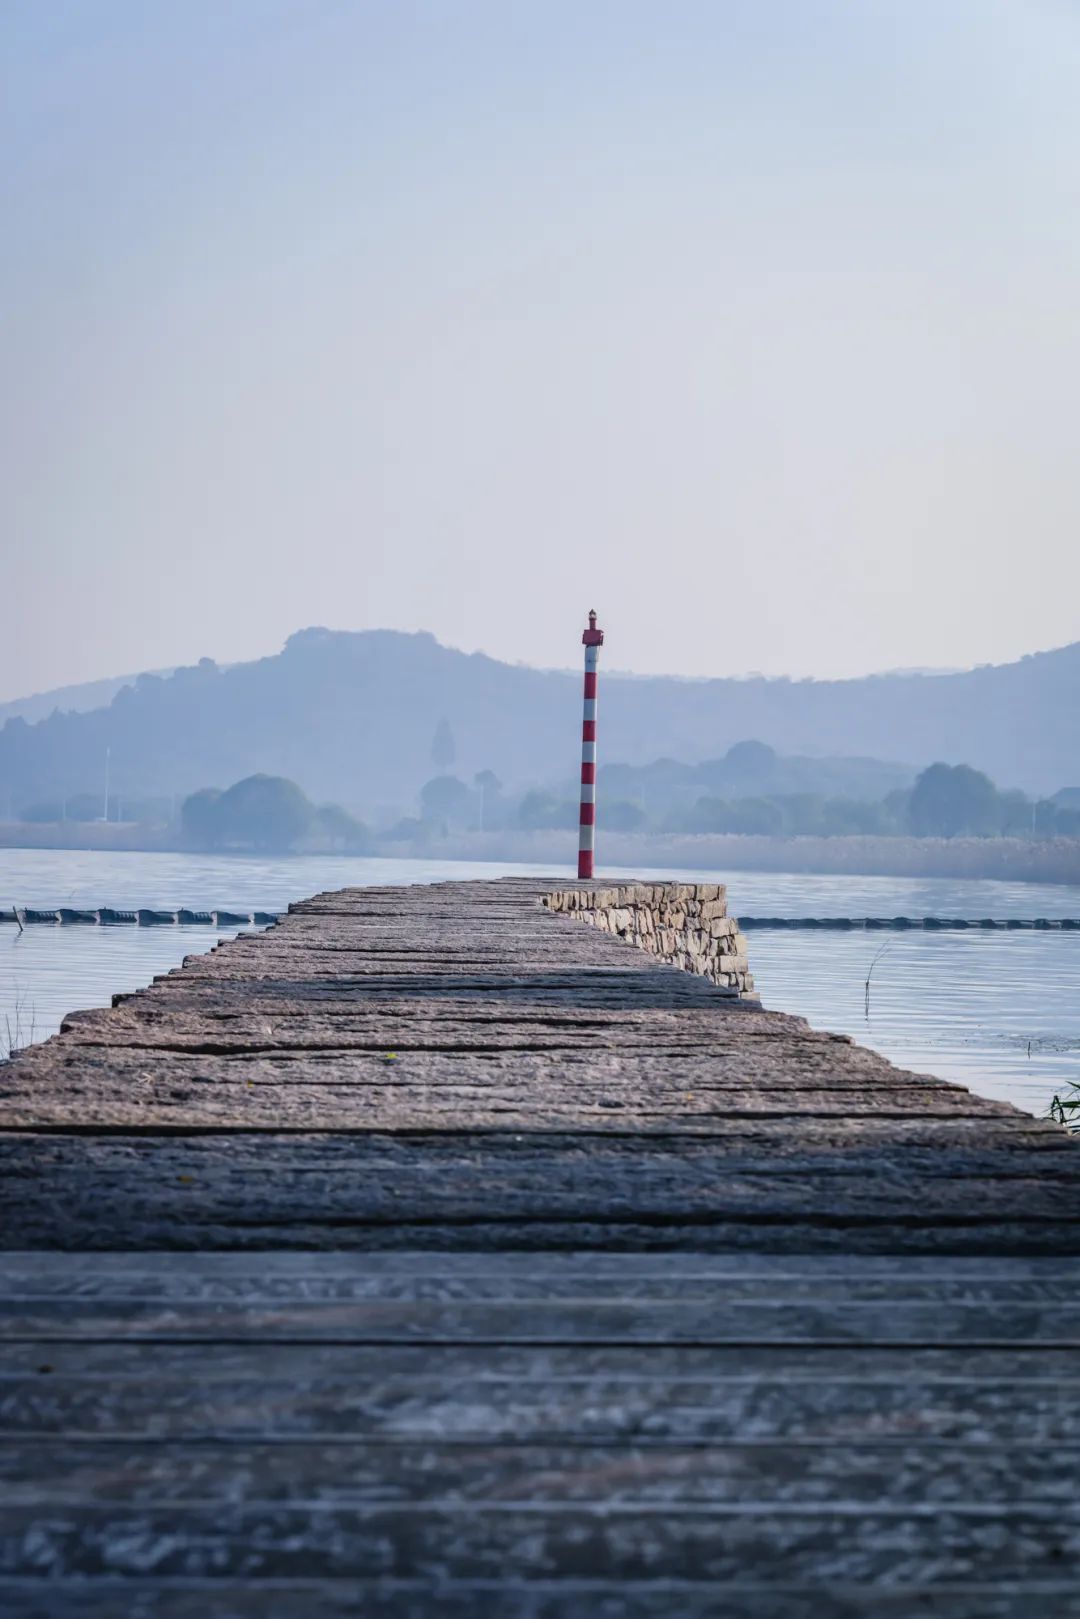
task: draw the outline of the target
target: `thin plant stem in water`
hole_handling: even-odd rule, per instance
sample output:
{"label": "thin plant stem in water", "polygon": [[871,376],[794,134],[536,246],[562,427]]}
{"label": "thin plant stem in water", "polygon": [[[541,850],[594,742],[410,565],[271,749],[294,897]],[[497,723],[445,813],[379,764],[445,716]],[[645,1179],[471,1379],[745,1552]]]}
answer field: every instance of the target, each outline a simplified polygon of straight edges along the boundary
{"label": "thin plant stem in water", "polygon": [[890,946],[886,944],[881,946],[872,958],[864,985],[864,1017],[868,1022],[870,1016],[871,982],[874,970],[880,960],[889,950]]}
{"label": "thin plant stem in water", "polygon": [[4,1016],[4,1037],[0,1042],[0,1060],[9,1059],[15,1056],[26,1047],[35,1043],[36,1025],[36,1007],[34,1003],[28,1003],[21,992],[17,991],[13,1007],[14,1021],[9,1013]]}
{"label": "thin plant stem in water", "polygon": [[1072,1133],[1080,1133],[1080,1089],[1076,1089],[1071,1096],[1055,1094],[1051,1101],[1048,1111],[1048,1117]]}

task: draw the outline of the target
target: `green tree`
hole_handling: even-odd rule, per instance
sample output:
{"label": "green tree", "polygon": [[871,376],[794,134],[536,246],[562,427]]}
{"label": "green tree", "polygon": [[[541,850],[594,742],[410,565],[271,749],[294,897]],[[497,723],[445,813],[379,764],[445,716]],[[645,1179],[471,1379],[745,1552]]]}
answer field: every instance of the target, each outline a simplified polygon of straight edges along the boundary
{"label": "green tree", "polygon": [[762,797],[742,798],[731,801],[705,796],[697,800],[685,817],[686,831],[751,835],[779,835],[785,830],[783,809],[777,801]]}
{"label": "green tree", "polygon": [[737,743],[730,748],[722,761],[716,785],[733,796],[766,793],[776,785],[777,757],[774,749],[756,739]]}
{"label": "green tree", "polygon": [[485,769],[474,775],[474,785],[481,795],[481,811],[480,822],[482,831],[489,829],[493,823],[495,806],[503,784],[491,769]]}
{"label": "green tree", "polygon": [[1030,836],[1034,828],[1035,820],[1035,807],[1025,794],[1017,789],[998,794],[998,819],[997,830],[1007,836]]}
{"label": "green tree", "polygon": [[353,852],[365,852],[370,846],[370,833],[364,824],[339,805],[329,804],[320,807],[315,813],[313,829],[319,837],[333,848]]}
{"label": "green tree", "polygon": [[423,821],[416,817],[403,817],[383,835],[387,842],[407,842],[423,846],[431,840],[431,824]]}
{"label": "green tree", "polygon": [[314,813],[313,807],[297,784],[285,778],[256,774],[236,783],[222,794],[216,806],[220,840],[228,844],[248,845],[261,850],[285,850],[294,846],[311,828]]}
{"label": "green tree", "polygon": [[884,803],[838,796],[825,801],[822,812],[821,829],[825,836],[869,835],[887,835],[894,829]]}
{"label": "green tree", "polygon": [[824,796],[808,792],[781,795],[773,800],[782,811],[784,831],[794,835],[817,835],[827,832]]}
{"label": "green tree", "polygon": [[775,836],[782,834],[784,829],[783,813],[776,801],[763,797],[736,799],[731,806],[731,831],[737,834]]}
{"label": "green tree", "polygon": [[725,762],[734,769],[758,772],[769,769],[775,762],[777,757],[776,752],[772,747],[757,740],[745,740],[731,746],[725,756]]}
{"label": "green tree", "polygon": [[1060,834],[1060,826],[1061,814],[1052,800],[1041,799],[1035,804],[1032,818],[1034,835],[1038,838],[1048,838]]}
{"label": "green tree", "polygon": [[998,793],[992,781],[982,773],[966,765],[951,766],[938,762],[928,767],[917,779],[912,792],[909,813],[911,831],[917,836],[951,837],[961,835],[985,836],[994,834],[999,824]]}
{"label": "green tree", "polygon": [[216,848],[221,840],[221,824],[218,806],[222,797],[221,789],[209,787],[197,791],[186,798],[181,807],[181,826],[185,839],[202,848]]}
{"label": "green tree", "polygon": [[466,784],[457,777],[445,774],[436,777],[426,783],[421,790],[420,798],[423,817],[427,822],[441,822],[449,826],[458,828],[468,825],[472,817],[473,805],[473,796]]}
{"label": "green tree", "polygon": [[910,828],[910,812],[911,788],[897,788],[889,792],[881,802],[885,828],[892,835],[906,834]]}
{"label": "green tree", "polygon": [[680,828],[690,832],[711,833],[724,833],[731,829],[731,808],[727,801],[713,796],[702,796],[687,810],[675,818],[682,823]]}

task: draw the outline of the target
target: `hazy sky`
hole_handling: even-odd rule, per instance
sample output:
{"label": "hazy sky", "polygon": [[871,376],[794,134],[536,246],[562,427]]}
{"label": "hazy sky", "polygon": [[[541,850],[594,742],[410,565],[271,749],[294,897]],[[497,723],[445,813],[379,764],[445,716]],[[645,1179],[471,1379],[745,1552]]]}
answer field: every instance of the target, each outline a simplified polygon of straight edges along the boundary
{"label": "hazy sky", "polygon": [[595,603],[608,632],[607,665],[644,671],[847,674],[888,667],[997,661],[1080,637],[1080,5],[1074,0],[86,0],[0,0],[4,251],[0,259],[3,550],[0,699],[75,680],[215,656],[223,662],[267,653],[299,626],[428,628],[453,645],[552,666],[577,662],[584,611]]}

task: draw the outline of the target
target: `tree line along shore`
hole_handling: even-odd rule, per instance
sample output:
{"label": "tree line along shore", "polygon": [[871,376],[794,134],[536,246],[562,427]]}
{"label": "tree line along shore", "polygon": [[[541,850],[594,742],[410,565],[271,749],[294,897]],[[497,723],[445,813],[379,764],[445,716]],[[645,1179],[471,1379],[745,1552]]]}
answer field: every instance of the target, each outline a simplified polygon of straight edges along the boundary
{"label": "tree line along shore", "polygon": [[[1066,787],[1050,799],[1002,789],[973,767],[936,762],[896,785],[897,769],[874,760],[782,757],[763,743],[751,741],[734,745],[723,758],[693,767],[662,759],[647,767],[610,764],[600,770],[601,825],[607,859],[621,863],[700,867],[901,875],[971,876],[1059,882],[1080,882],[1080,789]],[[294,780],[256,772],[223,789],[209,786],[168,802],[83,794],[32,805],[0,827],[0,841],[7,846],[362,855],[564,862],[577,821],[576,793],[533,786],[508,790],[490,768],[475,773],[469,782],[453,772],[453,739],[444,721],[430,750],[435,769],[407,811],[385,806],[369,822],[338,803],[315,804]]]}

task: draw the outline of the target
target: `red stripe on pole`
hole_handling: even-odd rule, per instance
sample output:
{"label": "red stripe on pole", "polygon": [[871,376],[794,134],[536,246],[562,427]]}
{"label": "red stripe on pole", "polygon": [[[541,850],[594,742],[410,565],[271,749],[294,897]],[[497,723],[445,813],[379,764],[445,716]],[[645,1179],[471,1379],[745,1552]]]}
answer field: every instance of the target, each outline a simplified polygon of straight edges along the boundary
{"label": "red stripe on pole", "polygon": [[580,814],[579,825],[585,826],[595,824],[595,805],[590,803],[582,803],[580,806]]}
{"label": "red stripe on pole", "polygon": [[583,720],[582,740],[585,742],[595,742],[596,738],[596,720]]}
{"label": "red stripe on pole", "polygon": [[597,673],[594,671],[586,671],[584,678],[584,698],[587,700],[596,698],[597,694]]}
{"label": "red stripe on pole", "polygon": [[592,879],[594,874],[593,851],[579,851],[577,875],[579,880],[584,879]]}
{"label": "red stripe on pole", "polygon": [[589,762],[583,762],[581,768],[581,780],[582,784],[595,784],[596,778],[596,767],[595,763]]}

